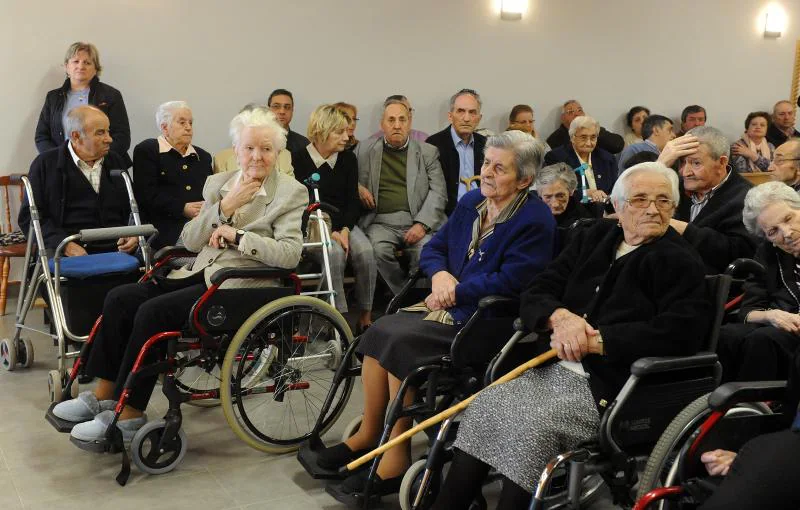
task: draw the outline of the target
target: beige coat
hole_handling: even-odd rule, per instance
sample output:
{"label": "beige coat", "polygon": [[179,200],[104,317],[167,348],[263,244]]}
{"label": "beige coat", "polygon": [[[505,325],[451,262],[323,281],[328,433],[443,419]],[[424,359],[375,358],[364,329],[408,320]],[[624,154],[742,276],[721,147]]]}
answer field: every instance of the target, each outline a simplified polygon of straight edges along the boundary
{"label": "beige coat", "polygon": [[[234,228],[246,231],[238,247],[230,245],[225,249],[214,248],[208,245],[211,234],[221,224],[219,208],[219,201],[232,189],[241,175],[241,171],[212,175],[206,181],[203,192],[204,204],[199,215],[184,226],[181,236],[186,248],[199,254],[194,263],[171,272],[168,278],[184,278],[203,270],[206,284],[210,286],[210,278],[218,269],[229,267],[255,267],[263,265],[281,268],[295,268],[299,261],[302,249],[301,221],[303,212],[308,204],[308,190],[292,177],[273,170],[251,202],[238,209],[232,217]],[[265,282],[257,280],[241,281],[229,282],[224,287],[254,287]]]}

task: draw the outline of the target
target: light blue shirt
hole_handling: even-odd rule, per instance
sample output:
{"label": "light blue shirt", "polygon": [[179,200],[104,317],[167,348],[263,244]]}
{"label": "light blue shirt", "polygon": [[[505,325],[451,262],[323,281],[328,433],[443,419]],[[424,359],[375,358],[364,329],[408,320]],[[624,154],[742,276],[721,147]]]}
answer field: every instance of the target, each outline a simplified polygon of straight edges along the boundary
{"label": "light blue shirt", "polygon": [[470,178],[474,176],[474,136],[471,135],[469,143],[464,143],[462,139],[457,134],[453,126],[451,125],[450,133],[454,144],[459,156],[459,180],[457,198],[459,199],[468,191],[465,184],[460,180]]}
{"label": "light blue shirt", "polygon": [[620,155],[618,165],[618,175],[621,175],[625,169],[624,164],[633,156],[642,152],[651,152],[657,155],[661,153],[658,148],[654,143],[649,140],[644,140],[646,141],[636,143],[628,146],[624,149]]}
{"label": "light blue shirt", "polygon": [[78,91],[73,91],[71,90],[67,92],[67,98],[62,113],[62,124],[65,140],[69,140],[70,134],[66,128],[66,119],[69,111],[78,106],[87,105],[90,89],[88,88]]}

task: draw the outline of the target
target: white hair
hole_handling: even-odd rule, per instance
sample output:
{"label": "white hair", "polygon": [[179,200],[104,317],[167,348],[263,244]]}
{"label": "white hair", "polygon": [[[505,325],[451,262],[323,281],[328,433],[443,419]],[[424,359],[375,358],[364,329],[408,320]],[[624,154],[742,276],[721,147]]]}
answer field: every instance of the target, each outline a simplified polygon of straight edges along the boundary
{"label": "white hair", "polygon": [[593,129],[599,133],[600,126],[598,121],[592,117],[584,115],[585,116],[579,116],[572,120],[569,127],[569,135],[570,139],[574,136],[577,131],[582,128],[589,128]]}
{"label": "white hair", "polygon": [[230,123],[229,133],[233,146],[238,146],[241,134],[243,129],[261,127],[268,129],[272,140],[273,149],[277,153],[286,148],[286,131],[278,122],[273,112],[266,107],[260,106],[249,110],[243,111],[236,115]]}
{"label": "white hair", "polygon": [[717,160],[723,155],[729,158],[730,154],[730,142],[726,136],[718,129],[710,126],[698,126],[691,129],[686,133],[697,137],[699,143],[707,146],[712,159]]}
{"label": "white hair", "polygon": [[545,153],[546,152],[544,143],[521,131],[513,130],[507,131],[488,137],[485,145],[485,149],[494,148],[502,149],[510,151],[514,156],[514,162],[517,173],[517,182],[529,177],[534,180],[537,173],[542,165]]}
{"label": "white hair", "polygon": [[760,237],[765,237],[764,232],[758,227],[757,220],[758,217],[766,206],[776,203],[783,202],[793,209],[800,210],[800,196],[794,189],[782,182],[776,181],[761,184],[752,188],[747,192],[744,203],[742,214],[744,226],[750,234]]}
{"label": "white hair", "polygon": [[183,101],[169,101],[161,104],[157,109],[155,117],[158,129],[161,130],[163,124],[170,124],[175,111],[181,109],[187,109],[191,111],[191,109],[187,102]]}
{"label": "white hair", "polygon": [[658,162],[645,162],[633,166],[624,171],[618,178],[613,187],[610,198],[616,210],[620,210],[622,203],[629,198],[630,192],[630,180],[635,175],[645,173],[653,174],[662,176],[670,186],[671,190],[671,197],[676,208],[680,200],[679,181],[677,173],[673,170]]}

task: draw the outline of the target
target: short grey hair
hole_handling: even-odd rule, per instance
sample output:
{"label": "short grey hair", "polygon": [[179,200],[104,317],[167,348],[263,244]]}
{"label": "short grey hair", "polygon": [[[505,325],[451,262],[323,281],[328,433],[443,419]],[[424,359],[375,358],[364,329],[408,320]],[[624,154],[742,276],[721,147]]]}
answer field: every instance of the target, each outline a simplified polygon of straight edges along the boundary
{"label": "short grey hair", "polygon": [[286,148],[286,131],[278,122],[273,112],[266,107],[260,106],[249,110],[243,111],[236,115],[230,123],[229,134],[234,147],[238,146],[242,131],[246,128],[265,128],[269,131],[275,153],[278,153]]}
{"label": "short grey hair", "polygon": [[81,105],[70,109],[65,118],[64,127],[67,137],[71,137],[72,132],[77,131],[86,136],[85,127],[87,114],[91,111],[97,112],[105,116],[105,113],[97,107],[90,105]]}
{"label": "short grey hair", "polygon": [[399,99],[393,98],[387,98],[383,104],[383,108],[382,112],[384,113],[389,106],[394,105],[402,105],[407,111],[410,116],[411,112],[407,103]]}
{"label": "short grey hair", "polygon": [[800,195],[794,189],[782,182],[773,181],[761,184],[750,189],[746,194],[742,214],[744,226],[749,233],[756,236],[764,238],[765,234],[759,227],[757,221],[758,217],[767,206],[776,203],[783,202],[793,209],[800,210]]}
{"label": "short grey hair", "polygon": [[480,96],[476,90],[470,89],[465,88],[460,90],[456,93],[450,98],[450,104],[449,111],[453,111],[455,105],[455,101],[461,96],[465,95],[469,95],[473,97],[477,101],[478,105],[478,111],[480,112],[482,108],[482,101]]}
{"label": "short grey hair", "polygon": [[672,198],[675,207],[677,207],[680,199],[679,180],[677,173],[663,164],[658,162],[645,162],[633,166],[624,171],[617,179],[613,187],[610,198],[616,210],[620,210],[619,206],[630,197],[630,181],[633,176],[644,173],[662,176],[666,180],[670,186]]}
{"label": "short grey hair", "polygon": [[590,128],[594,129],[599,133],[600,129],[600,125],[598,121],[592,117],[584,115],[585,116],[579,116],[572,120],[569,127],[569,135],[570,139],[574,136],[577,131],[582,128]]}
{"label": "short grey hair", "polygon": [[511,151],[514,156],[514,162],[516,169],[518,182],[528,177],[535,179],[537,173],[542,166],[546,149],[544,143],[521,131],[512,130],[488,137],[486,142],[485,149],[496,148]]}
{"label": "short grey hair", "polygon": [[706,145],[713,159],[718,159],[723,155],[729,158],[730,154],[730,142],[726,136],[718,129],[710,126],[697,126],[686,133],[696,136],[700,144]]}
{"label": "short grey hair", "polygon": [[575,99],[570,99],[566,101],[565,101],[562,106],[562,114],[566,112],[566,107],[573,103],[579,103],[579,101]]}
{"label": "short grey hair", "polygon": [[560,162],[555,164],[543,167],[536,173],[535,188],[539,191],[543,186],[548,186],[558,181],[562,182],[568,189],[571,195],[577,188],[577,178],[573,169],[566,163]]}
{"label": "short grey hair", "polygon": [[187,102],[183,101],[169,101],[161,104],[157,109],[155,117],[156,117],[157,128],[161,131],[161,126],[165,124],[169,125],[176,110],[183,109],[191,109]]}

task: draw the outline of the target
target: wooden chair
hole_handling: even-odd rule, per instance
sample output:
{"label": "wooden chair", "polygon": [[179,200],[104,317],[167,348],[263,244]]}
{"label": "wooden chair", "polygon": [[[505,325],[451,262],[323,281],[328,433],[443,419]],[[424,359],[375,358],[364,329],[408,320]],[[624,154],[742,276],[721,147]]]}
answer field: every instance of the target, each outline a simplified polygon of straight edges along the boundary
{"label": "wooden chair", "polygon": [[2,199],[4,203],[4,221],[0,222],[0,268],[1,273],[0,286],[0,315],[5,315],[6,309],[8,287],[9,283],[19,283],[15,282],[9,282],[9,276],[12,257],[25,257],[26,243],[22,232],[13,230],[12,224],[11,205],[9,187],[14,186],[19,187],[18,196],[21,204],[23,197],[23,187],[21,179],[22,174],[0,175],[0,188],[2,188]]}
{"label": "wooden chair", "polygon": [[751,183],[755,186],[766,182],[770,182],[772,174],[771,172],[753,172],[751,173],[741,173],[740,175]]}

